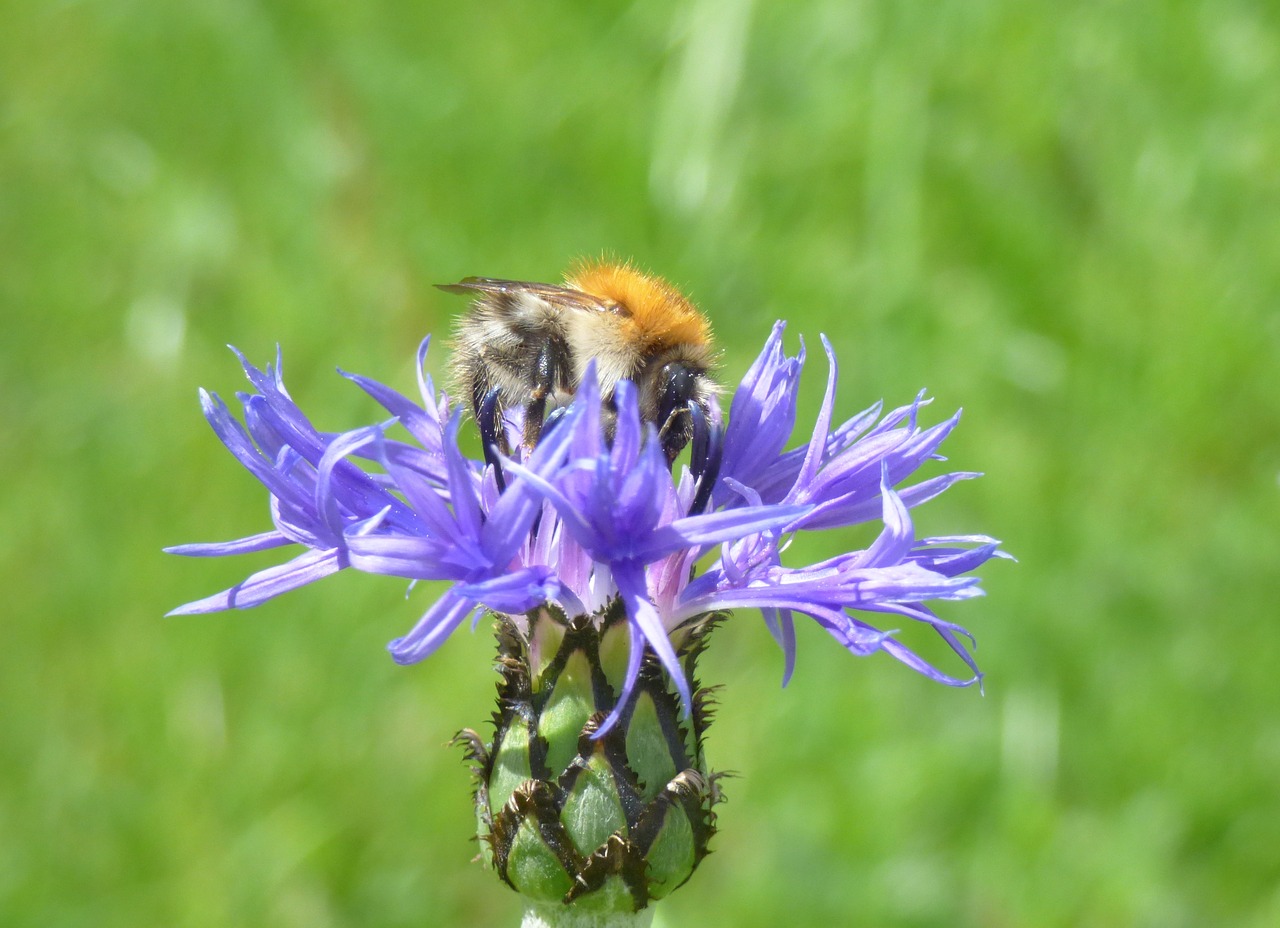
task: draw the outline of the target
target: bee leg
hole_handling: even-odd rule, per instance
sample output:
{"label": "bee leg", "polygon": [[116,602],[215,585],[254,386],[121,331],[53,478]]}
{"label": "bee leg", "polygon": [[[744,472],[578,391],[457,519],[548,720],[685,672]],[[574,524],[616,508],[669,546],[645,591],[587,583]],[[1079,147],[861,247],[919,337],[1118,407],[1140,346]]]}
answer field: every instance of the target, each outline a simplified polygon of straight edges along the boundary
{"label": "bee leg", "polygon": [[500,493],[504,491],[506,484],[499,454],[506,446],[505,435],[501,428],[500,419],[499,388],[493,388],[486,393],[476,406],[477,423],[481,434],[483,454],[486,463],[493,467],[496,485]]}
{"label": "bee leg", "polygon": [[535,362],[532,387],[529,400],[524,408],[524,436],[523,440],[526,451],[530,453],[541,437],[545,413],[548,399],[554,388],[559,372],[552,349],[552,345],[548,342],[540,351]]}
{"label": "bee leg", "polygon": [[476,372],[472,377],[470,382],[471,402],[471,410],[479,423],[481,410],[487,395],[491,393],[487,385],[486,379],[481,372]]}

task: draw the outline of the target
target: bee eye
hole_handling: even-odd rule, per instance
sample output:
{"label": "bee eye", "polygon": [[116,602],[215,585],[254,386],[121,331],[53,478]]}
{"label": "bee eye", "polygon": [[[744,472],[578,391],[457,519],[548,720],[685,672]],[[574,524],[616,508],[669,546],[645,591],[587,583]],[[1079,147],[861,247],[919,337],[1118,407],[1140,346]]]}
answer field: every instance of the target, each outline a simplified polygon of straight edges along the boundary
{"label": "bee eye", "polygon": [[[681,406],[691,398],[696,387],[696,372],[682,362],[672,362],[665,365],[660,372],[659,387],[660,395],[664,401],[671,403],[672,409]],[[669,414],[670,410],[664,410]]]}

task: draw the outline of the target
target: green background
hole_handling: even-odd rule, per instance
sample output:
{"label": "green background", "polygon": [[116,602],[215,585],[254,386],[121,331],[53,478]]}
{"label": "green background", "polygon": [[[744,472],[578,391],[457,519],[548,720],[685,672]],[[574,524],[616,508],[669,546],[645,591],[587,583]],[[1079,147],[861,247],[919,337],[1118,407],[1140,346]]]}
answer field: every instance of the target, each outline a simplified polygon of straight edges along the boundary
{"label": "green background", "polygon": [[[714,320],[729,381],[738,379],[776,317],[791,319],[790,336],[829,333],[841,358],[840,410],[849,415],[881,397],[896,405],[927,386],[937,398],[929,422],[966,408],[946,451],[955,467],[987,472],[916,513],[923,533],[990,532],[1021,559],[985,567],[986,598],[942,609],[978,634],[987,695],[938,687],[885,657],[853,659],[815,627],[802,628],[797,678],[780,690],[781,658],[757,616],[742,614],[716,635],[705,675],[726,685],[709,749],[714,766],[736,770],[711,858],[659,911],[659,925],[1258,926],[1280,924],[1280,539],[1280,21],[1266,3],[773,2],[452,4],[86,2],[9,4],[0,17],[0,556],[0,924],[50,926],[514,926],[520,902],[471,859],[467,771],[449,736],[488,717],[494,685],[490,635],[460,633],[425,664],[399,669],[382,648],[413,623],[435,591],[345,574],[248,612],[168,620],[161,615],[280,557],[194,562],[161,555],[162,544],[238,537],[267,527],[265,493],[220,447],[198,413],[197,385],[230,395],[244,384],[226,342],[264,363],[281,343],[291,392],[324,429],[368,424],[378,412],[335,366],[412,389],[412,352],[424,332],[446,333],[463,304],[430,287],[470,273],[554,281],[571,258],[610,250],[683,285]],[[866,537],[833,533],[805,542],[804,555],[828,556]],[[810,422],[825,374],[816,351],[803,397]]]}

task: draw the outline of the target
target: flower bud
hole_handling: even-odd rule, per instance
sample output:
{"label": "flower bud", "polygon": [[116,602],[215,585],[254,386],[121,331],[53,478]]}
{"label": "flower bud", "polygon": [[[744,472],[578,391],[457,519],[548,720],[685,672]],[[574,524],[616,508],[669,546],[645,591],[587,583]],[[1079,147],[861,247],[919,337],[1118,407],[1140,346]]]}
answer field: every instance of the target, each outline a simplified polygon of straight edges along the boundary
{"label": "flower bud", "polygon": [[711,690],[698,687],[694,666],[719,615],[703,615],[674,631],[671,638],[695,696],[686,716],[674,685],[655,655],[646,648],[639,677],[617,724],[600,737],[601,724],[614,709],[626,675],[630,633],[622,602],[616,600],[595,616],[567,617],[551,604],[521,616],[497,616],[499,686],[494,739],[487,746],[473,730],[461,731],[456,740],[466,745],[476,776],[475,801],[483,858],[505,882],[536,904],[567,904],[582,912],[622,913],[639,911],[686,881],[704,856],[715,828],[712,807],[719,799],[718,776],[707,771],[701,738],[711,718]]}

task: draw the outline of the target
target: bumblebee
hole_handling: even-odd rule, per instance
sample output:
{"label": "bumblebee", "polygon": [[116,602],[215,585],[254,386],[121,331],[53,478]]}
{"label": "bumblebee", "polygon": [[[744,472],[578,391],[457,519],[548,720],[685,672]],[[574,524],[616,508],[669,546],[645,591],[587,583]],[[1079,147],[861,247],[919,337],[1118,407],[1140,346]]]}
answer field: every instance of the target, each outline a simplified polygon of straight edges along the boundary
{"label": "bumblebee", "polygon": [[710,375],[714,359],[709,322],[684,295],[663,279],[641,273],[629,264],[602,262],[585,263],[568,272],[564,285],[474,277],[438,287],[446,292],[474,296],[474,302],[457,324],[453,369],[457,389],[467,397],[487,443],[505,444],[499,423],[503,409],[523,407],[523,445],[530,450],[540,437],[549,404],[561,406],[576,392],[589,361],[594,360],[602,396],[610,407],[617,382],[625,378],[636,383],[641,417],[656,426],[669,464],[694,435],[694,414],[706,417],[717,388]]}

